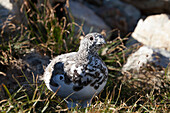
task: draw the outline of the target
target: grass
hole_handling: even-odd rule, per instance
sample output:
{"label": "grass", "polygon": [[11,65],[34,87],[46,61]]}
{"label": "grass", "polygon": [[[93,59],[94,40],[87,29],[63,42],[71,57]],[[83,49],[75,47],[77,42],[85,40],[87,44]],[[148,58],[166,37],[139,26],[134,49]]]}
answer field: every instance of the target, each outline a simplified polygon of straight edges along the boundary
{"label": "grass", "polygon": [[[45,4],[41,8],[41,10],[37,9],[35,5],[31,3],[25,9],[25,14],[27,18],[27,24],[15,25],[9,22],[5,25],[1,31],[0,56],[0,66],[2,67],[0,70],[0,78],[10,78],[14,79],[15,83],[15,88],[11,91],[11,87],[4,81],[1,82],[0,90],[1,94],[0,106],[0,110],[2,113],[11,112],[79,112],[84,112],[88,113],[99,112],[103,112],[107,113],[118,112],[162,112],[168,113],[170,108],[169,102],[170,98],[170,92],[168,88],[164,88],[157,89],[156,86],[141,85],[142,79],[132,77],[137,73],[130,72],[131,77],[126,76],[125,74],[121,73],[121,69],[123,65],[126,61],[126,54],[127,48],[123,45],[127,38],[122,38],[119,36],[113,40],[107,43],[107,45],[101,49],[99,53],[102,58],[106,64],[109,70],[109,78],[106,86],[102,93],[95,97],[92,102],[92,105],[84,109],[80,109],[77,107],[69,110],[66,105],[65,100],[57,96],[57,92],[53,93],[47,89],[44,83],[39,81],[37,76],[32,73],[31,81],[21,68],[21,73],[17,76],[22,76],[22,81],[26,81],[24,83],[16,76],[7,74],[10,69],[12,65],[13,67],[24,54],[31,53],[32,48],[36,50],[36,51],[44,56],[49,56],[52,58],[57,55],[77,50],[79,43],[79,37],[83,32],[81,26],[79,31],[75,31],[75,26],[78,26],[73,19],[69,19],[67,16],[60,19],[62,20],[57,19],[55,14],[55,10]],[[164,76],[162,76],[163,83],[169,84],[169,80],[165,78],[169,73],[168,67],[165,69],[159,69],[165,71]],[[148,75],[154,72],[149,68],[153,66],[143,67],[143,70],[147,70]],[[7,26],[9,29],[9,33],[3,32]],[[147,79],[142,83],[147,83]],[[34,10],[31,10],[33,6]],[[104,54],[103,51],[107,51]]]}

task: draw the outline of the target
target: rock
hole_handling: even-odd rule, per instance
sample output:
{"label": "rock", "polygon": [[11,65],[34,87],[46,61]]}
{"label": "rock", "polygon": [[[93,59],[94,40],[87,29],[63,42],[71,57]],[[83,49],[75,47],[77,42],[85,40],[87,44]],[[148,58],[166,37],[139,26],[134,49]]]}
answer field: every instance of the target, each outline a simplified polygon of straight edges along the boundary
{"label": "rock", "polygon": [[[138,89],[144,88],[145,87],[149,90],[154,88],[155,89],[160,90],[165,89],[169,89],[170,71],[170,32],[169,25],[170,27],[169,15],[162,14],[160,15],[156,15],[147,17],[143,22],[142,18],[138,23],[137,26],[132,34],[132,37],[130,38],[131,42],[136,43],[136,39],[138,41],[136,45],[140,43],[144,44],[144,45],[140,47],[137,51],[133,53],[129,56],[125,65],[123,66],[122,71],[126,76],[126,77],[131,79],[132,80],[127,80],[131,82],[132,86],[134,86]],[[128,46],[129,49],[132,50],[131,46]]]}
{"label": "rock", "polygon": [[[151,67],[154,68],[161,66],[159,67],[167,68],[170,63],[170,21],[170,16],[165,14],[161,14],[159,15],[155,15],[147,17],[145,20],[140,19],[137,25],[137,26],[132,34],[131,40],[136,40],[144,45],[137,51],[130,56],[129,57],[126,64],[123,66],[122,70],[125,71],[133,70],[137,70],[140,72],[139,70],[149,64],[153,64],[155,65]],[[139,65],[138,63],[139,61],[140,63]],[[142,62],[143,65],[141,65]]]}
{"label": "rock", "polygon": [[[138,50],[136,53],[134,53],[135,58],[132,57],[133,55],[128,58],[127,64],[124,65],[123,69],[128,70],[133,68],[138,70],[141,65],[140,66],[135,63],[136,61],[137,56],[138,58],[139,56],[140,61],[142,61],[140,58],[141,57],[144,55],[145,55],[146,51],[150,50],[151,52],[147,54],[152,57],[150,61],[158,66],[162,66],[162,67],[166,68],[170,62],[170,23],[170,16],[165,14],[161,14],[159,15],[155,15],[147,17],[145,20],[140,19],[137,25],[137,26],[132,34],[132,36],[130,39],[131,41],[129,42],[137,42],[134,40],[136,40],[141,43],[148,47],[148,50],[146,47],[143,51],[142,55],[138,54]],[[133,67],[133,65],[135,66],[136,64],[136,67]],[[147,58],[144,59],[147,60]],[[147,62],[143,63],[146,64],[146,63]],[[127,45],[129,45],[128,43]]]}
{"label": "rock", "polygon": [[0,0],[0,28],[1,28],[3,24],[2,23],[6,20],[10,13],[11,14],[12,14],[11,10],[12,12],[12,3],[11,5],[10,0]]}
{"label": "rock", "polygon": [[151,62],[155,63],[157,66],[161,66],[165,68],[169,67],[167,66],[170,65],[170,51],[168,51],[161,49],[155,49],[153,48],[154,53],[153,53]]}
{"label": "rock", "polygon": [[9,10],[12,10],[12,4],[9,2],[12,0],[0,0],[0,5],[5,8]]}
{"label": "rock", "polygon": [[25,14],[23,8],[24,8],[23,5],[24,1],[22,0],[16,0],[18,1],[14,0],[11,0],[12,5],[13,7],[12,11],[15,16],[15,18],[11,21],[15,24],[20,24],[22,23],[26,24],[27,22],[27,18],[26,20]]}
{"label": "rock", "polygon": [[84,27],[83,25],[83,30],[87,35],[88,31],[89,33],[92,27],[93,30],[91,31],[97,32],[101,32],[103,30],[110,30],[110,29],[100,17],[96,15],[93,11],[84,5],[80,3],[74,1],[70,1],[70,7],[71,13],[75,20],[75,22],[79,24],[80,26],[83,22]]}
{"label": "rock", "polygon": [[161,15],[156,15],[147,17],[144,21],[141,18],[139,21],[133,33],[132,32],[132,37],[141,43],[143,43],[143,44],[153,48],[163,49],[169,51],[170,51],[170,16],[165,14],[159,14]]}
{"label": "rock", "polygon": [[0,80],[0,99],[5,99],[3,98],[7,96],[6,95],[5,90],[1,90],[2,87],[1,86],[2,83],[6,85],[10,92],[13,93],[18,87],[16,80],[22,85],[25,87],[25,86],[29,86],[28,80],[31,84],[34,83],[32,82],[37,80],[37,83],[42,83],[36,78],[41,78],[41,77],[43,73],[45,68],[49,62],[49,57],[45,56],[41,56],[39,53],[34,52],[24,55],[22,59],[16,59],[11,62],[15,62],[13,64],[6,66],[7,65],[3,65],[4,70],[6,74],[3,77],[1,73]]}
{"label": "rock", "polygon": [[38,75],[42,75],[44,72],[44,67],[42,66],[47,66],[47,65],[49,62],[49,57],[45,56],[41,56],[40,54],[36,53],[30,53],[26,55],[25,55],[22,60],[28,64],[28,66],[34,74],[35,76]]}
{"label": "rock", "polygon": [[169,13],[170,15],[170,0],[120,0],[126,2],[133,5],[134,6],[140,10],[142,10],[140,11],[144,14],[150,15],[148,14],[164,13]]}
{"label": "rock", "polygon": [[98,6],[101,6],[103,4],[103,0],[84,0],[91,4]]}
{"label": "rock", "polygon": [[130,5],[126,3],[124,3],[118,0],[104,0],[104,4],[103,6],[98,8],[97,10],[96,8],[96,13],[101,17],[103,18],[107,25],[108,25],[112,28],[115,29],[113,28],[117,28],[119,29],[121,34],[126,35],[131,31],[133,31],[137,22],[141,15],[138,9],[137,9],[131,5]]}
{"label": "rock", "polygon": [[128,71],[132,69],[139,71],[140,67],[141,67],[147,63],[147,62],[152,60],[152,59],[153,50],[152,49],[145,46],[141,47],[134,53],[128,57],[127,62],[123,67],[122,70],[124,71]]}
{"label": "rock", "polygon": [[[168,56],[167,57],[163,56],[159,51],[152,48],[146,46],[142,46],[134,53],[129,56],[125,65],[123,66],[122,71],[123,74],[126,75],[127,81],[128,82],[134,87],[135,87],[138,89],[143,89],[150,90],[154,88],[154,89],[159,90],[164,89],[168,89],[169,87],[170,73],[170,53],[166,55]],[[164,70],[167,69],[167,71]]]}
{"label": "rock", "polygon": [[170,52],[168,51],[167,51],[160,49],[151,48],[146,46],[143,46],[141,47],[135,52],[128,57],[127,62],[123,67],[122,70],[124,71],[135,70],[139,71],[139,69],[143,66],[144,66],[148,63],[153,63],[157,65],[157,66],[161,66],[165,68],[167,67],[170,62]]}

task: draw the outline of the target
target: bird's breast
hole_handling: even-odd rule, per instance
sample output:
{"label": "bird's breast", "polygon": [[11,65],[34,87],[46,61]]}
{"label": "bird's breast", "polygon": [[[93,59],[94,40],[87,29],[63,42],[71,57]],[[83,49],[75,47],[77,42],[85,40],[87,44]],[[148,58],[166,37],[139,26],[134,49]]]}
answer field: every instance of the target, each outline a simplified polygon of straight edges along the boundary
{"label": "bird's breast", "polygon": [[79,91],[83,89],[85,87],[89,85],[95,89],[96,91],[107,79],[107,68],[100,59],[97,59],[92,57],[86,65],[86,63],[78,62],[66,62],[64,66],[65,67],[64,69],[66,73],[67,71],[66,75],[67,75],[66,77],[68,78],[74,83],[73,88],[74,91]]}

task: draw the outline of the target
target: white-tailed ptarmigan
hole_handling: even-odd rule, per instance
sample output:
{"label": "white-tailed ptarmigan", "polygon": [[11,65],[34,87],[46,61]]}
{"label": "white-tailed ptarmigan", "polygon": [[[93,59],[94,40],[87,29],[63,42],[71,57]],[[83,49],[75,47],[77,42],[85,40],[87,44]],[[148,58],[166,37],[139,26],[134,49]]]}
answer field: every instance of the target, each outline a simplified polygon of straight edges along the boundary
{"label": "white-tailed ptarmigan", "polygon": [[78,52],[74,52],[60,55],[54,58],[50,63],[45,70],[43,77],[43,81],[44,80],[46,85],[50,90],[54,92],[58,91],[57,95],[64,98],[69,97],[67,98],[68,106],[69,108],[74,107],[75,107],[77,103],[79,105],[82,107],[87,107],[87,105],[91,103],[91,99],[96,95],[101,92],[101,91],[104,87],[106,84],[108,76],[108,70],[105,64],[98,55],[98,51],[105,42],[104,37],[99,33],[88,33],[80,42],[80,44]]}

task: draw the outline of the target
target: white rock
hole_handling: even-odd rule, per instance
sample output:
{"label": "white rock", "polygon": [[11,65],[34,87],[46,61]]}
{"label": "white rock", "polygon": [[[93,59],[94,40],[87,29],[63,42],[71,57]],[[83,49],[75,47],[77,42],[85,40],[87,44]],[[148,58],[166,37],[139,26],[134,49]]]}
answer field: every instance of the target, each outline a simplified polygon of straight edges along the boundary
{"label": "white rock", "polygon": [[133,69],[134,69],[138,71],[140,68],[142,66],[147,63],[147,62],[152,60],[153,49],[152,51],[152,49],[147,47],[148,46],[142,46],[144,47],[140,47],[135,53],[131,54],[132,55],[128,57],[127,62],[124,66],[123,65],[122,71],[127,71]]}
{"label": "white rock", "polygon": [[157,48],[166,50],[170,51],[170,16],[165,14],[159,14],[161,15],[156,15],[147,17],[145,20],[140,19],[137,25],[137,26],[132,34],[132,37],[138,41],[144,44],[145,45],[149,46],[153,48]]}
{"label": "white rock", "polygon": [[9,10],[12,10],[12,3],[10,3],[10,0],[0,0],[0,5],[1,5],[5,8]]}
{"label": "white rock", "polygon": [[165,68],[170,64],[170,52],[165,50],[160,49],[156,49],[145,46],[140,47],[135,53],[134,53],[129,56],[125,65],[123,66],[122,71],[128,71],[132,69],[132,70],[136,70],[139,71],[140,67],[144,66],[148,63],[152,63],[150,62],[157,64],[155,65],[161,66]]}

